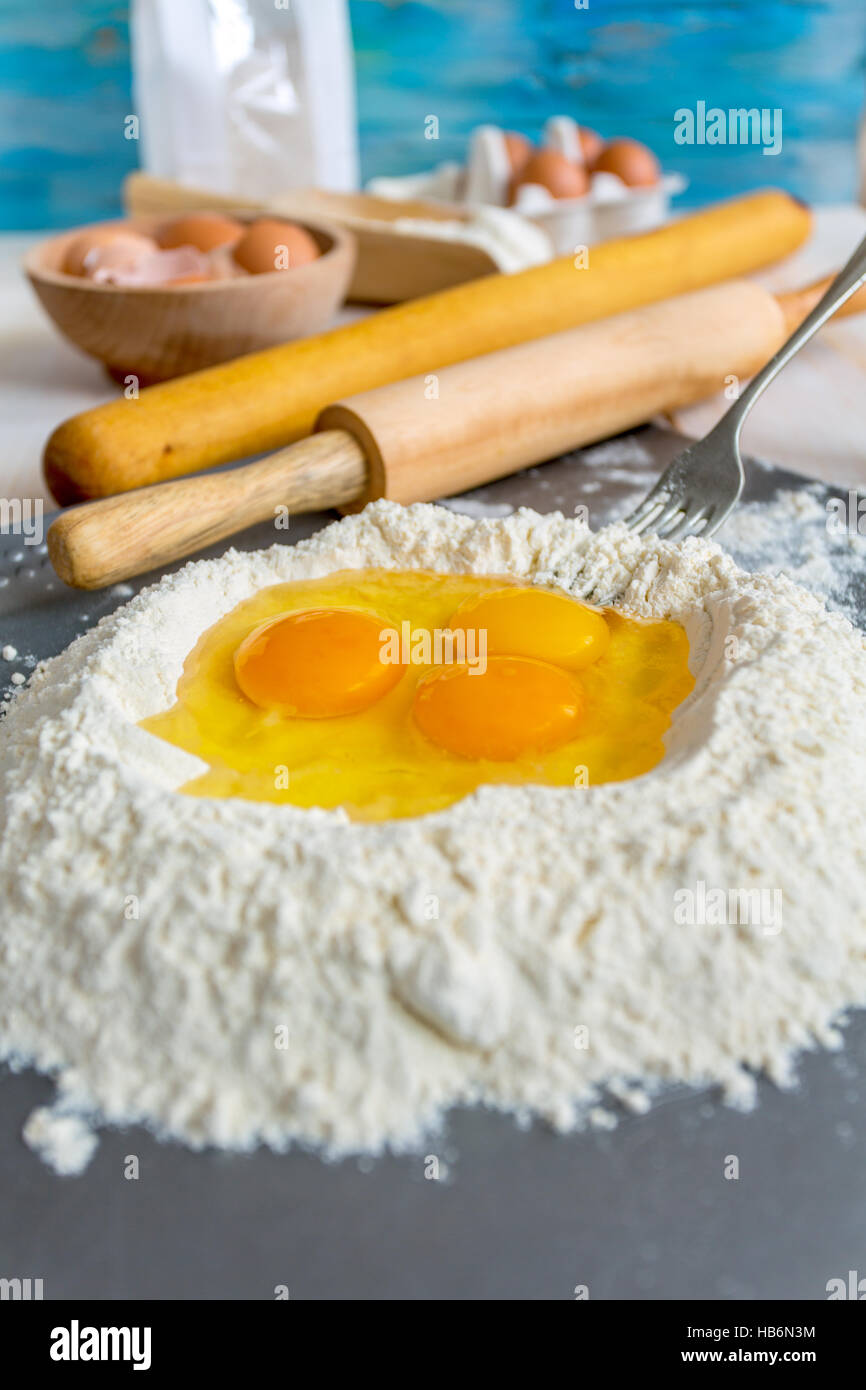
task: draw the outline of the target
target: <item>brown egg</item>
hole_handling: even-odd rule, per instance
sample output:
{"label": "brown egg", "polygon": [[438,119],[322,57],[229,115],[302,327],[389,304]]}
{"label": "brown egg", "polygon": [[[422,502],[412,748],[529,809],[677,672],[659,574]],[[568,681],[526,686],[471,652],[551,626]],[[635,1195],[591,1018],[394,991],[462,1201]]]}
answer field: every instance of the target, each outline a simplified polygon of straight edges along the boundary
{"label": "brown egg", "polygon": [[253,274],[266,273],[278,270],[295,268],[315,260],[319,255],[319,248],[310,234],[303,228],[291,222],[268,218],[263,218],[253,223],[244,234],[232,251],[233,257],[242,268]]}
{"label": "brown egg", "polygon": [[517,132],[503,132],[503,136],[506,153],[512,173],[516,174],[523,168],[533,151],[533,146],[527,137]]}
{"label": "brown egg", "polygon": [[111,246],[115,259],[130,265],[156,250],[156,243],[149,237],[143,236],[124,226],[116,224],[112,226],[97,227],[81,232],[68,244],[61,266],[62,273],[81,277],[88,274],[88,257],[92,266],[95,259],[95,254]]}
{"label": "brown egg", "polygon": [[243,225],[235,219],[213,212],[190,213],[160,225],[155,235],[159,246],[164,249],[173,249],[187,244],[206,254],[219,246],[235,242],[240,238],[243,232]]}
{"label": "brown egg", "polygon": [[555,150],[544,147],[533,152],[512,183],[510,200],[513,204],[518,187],[531,183],[543,186],[554,198],[561,199],[580,197],[588,190],[589,180],[586,170]]}
{"label": "brown egg", "polygon": [[605,172],[618,175],[624,184],[630,187],[652,186],[658,182],[661,176],[660,164],[652,151],[642,144],[632,139],[622,138],[607,142],[593,165],[593,172]]}
{"label": "brown egg", "polygon": [[578,136],[584,159],[588,167],[592,167],[604,147],[604,142],[599,134],[590,128],[586,127],[578,127]]}

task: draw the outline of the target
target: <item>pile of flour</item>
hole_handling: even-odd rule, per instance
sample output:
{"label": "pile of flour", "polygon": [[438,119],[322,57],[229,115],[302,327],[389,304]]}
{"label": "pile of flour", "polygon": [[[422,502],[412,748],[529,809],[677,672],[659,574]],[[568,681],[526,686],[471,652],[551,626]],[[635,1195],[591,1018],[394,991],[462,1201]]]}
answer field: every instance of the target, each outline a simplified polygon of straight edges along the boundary
{"label": "pile of flour", "polygon": [[[0,862],[6,899],[0,943],[0,1053],[57,1076],[58,1102],[30,1119],[29,1138],[62,1171],[82,1166],[93,1148],[84,1125],[142,1123],[193,1146],[315,1145],[332,1154],[415,1147],[451,1104],[481,1102],[569,1130],[588,1121],[610,1123],[618,1097],[637,1109],[664,1082],[719,1083],[730,1102],[750,1104],[758,1070],[786,1085],[797,1049],[840,1044],[836,1026],[849,1006],[866,1003],[866,719],[866,654],[862,635],[787,578],[746,575],[712,542],[665,545],[615,526],[596,534],[557,514],[475,519],[438,507],[378,503],[297,545],[191,564],[135,598],[37,671],[0,729]],[[687,626],[697,689],[676,714],[664,763],[641,780],[592,788],[488,787],[436,816],[378,824],[353,824],[342,813],[179,796],[173,790],[201,769],[196,759],[135,727],[171,703],[184,659],[204,629],[264,585],[364,566],[510,574]],[[755,892],[772,917],[719,921],[706,896]]]}

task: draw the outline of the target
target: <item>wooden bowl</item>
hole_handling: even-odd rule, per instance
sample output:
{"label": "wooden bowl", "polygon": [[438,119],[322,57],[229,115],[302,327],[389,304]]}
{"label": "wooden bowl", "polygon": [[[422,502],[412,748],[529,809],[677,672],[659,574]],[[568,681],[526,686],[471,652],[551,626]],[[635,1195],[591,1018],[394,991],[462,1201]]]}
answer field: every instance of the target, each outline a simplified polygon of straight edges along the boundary
{"label": "wooden bowl", "polygon": [[[76,228],[36,245],[24,257],[24,269],[44,309],[62,334],[85,352],[103,362],[115,380],[135,376],[144,386],[323,330],[345,298],[355,265],[355,241],[352,233],[327,221],[299,221],[323,252],[316,260],[291,269],[185,285],[149,287],[123,287],[95,282],[60,271],[68,244],[86,228]],[[150,234],[166,218],[146,217],[96,225],[117,225]],[[240,213],[238,220],[247,223],[256,218]]]}

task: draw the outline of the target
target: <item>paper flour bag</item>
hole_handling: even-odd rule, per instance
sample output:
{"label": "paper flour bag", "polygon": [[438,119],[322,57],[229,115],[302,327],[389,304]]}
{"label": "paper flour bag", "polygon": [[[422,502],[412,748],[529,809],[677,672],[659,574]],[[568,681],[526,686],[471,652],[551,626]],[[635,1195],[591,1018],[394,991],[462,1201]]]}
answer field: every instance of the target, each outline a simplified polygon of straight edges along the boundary
{"label": "paper flour bag", "polygon": [[133,0],[131,20],[134,92],[139,118],[143,168],[149,173],[197,187],[254,197],[270,195],[289,188],[315,186],[348,192],[358,186],[358,167],[353,55],[346,0],[151,0]]}

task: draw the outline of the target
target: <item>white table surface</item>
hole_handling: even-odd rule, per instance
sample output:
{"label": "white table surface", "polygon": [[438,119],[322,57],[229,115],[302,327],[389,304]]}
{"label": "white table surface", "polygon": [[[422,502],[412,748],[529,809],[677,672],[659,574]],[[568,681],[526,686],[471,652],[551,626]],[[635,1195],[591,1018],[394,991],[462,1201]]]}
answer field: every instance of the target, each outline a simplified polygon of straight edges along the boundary
{"label": "white table surface", "polygon": [[[0,458],[0,497],[43,498],[51,506],[41,475],[40,457],[47,435],[63,418],[115,397],[117,390],[98,365],[63,340],[53,329],[20,270],[20,257],[37,236],[0,236]],[[849,486],[866,483],[866,314],[823,329],[820,339],[806,347],[756,407],[744,433],[744,448],[792,470]],[[800,286],[840,266],[866,231],[866,210],[852,206],[818,209],[813,240],[790,260],[755,278],[775,289]],[[675,423],[687,433],[701,434],[719,413],[720,402],[708,402],[679,413]]]}

